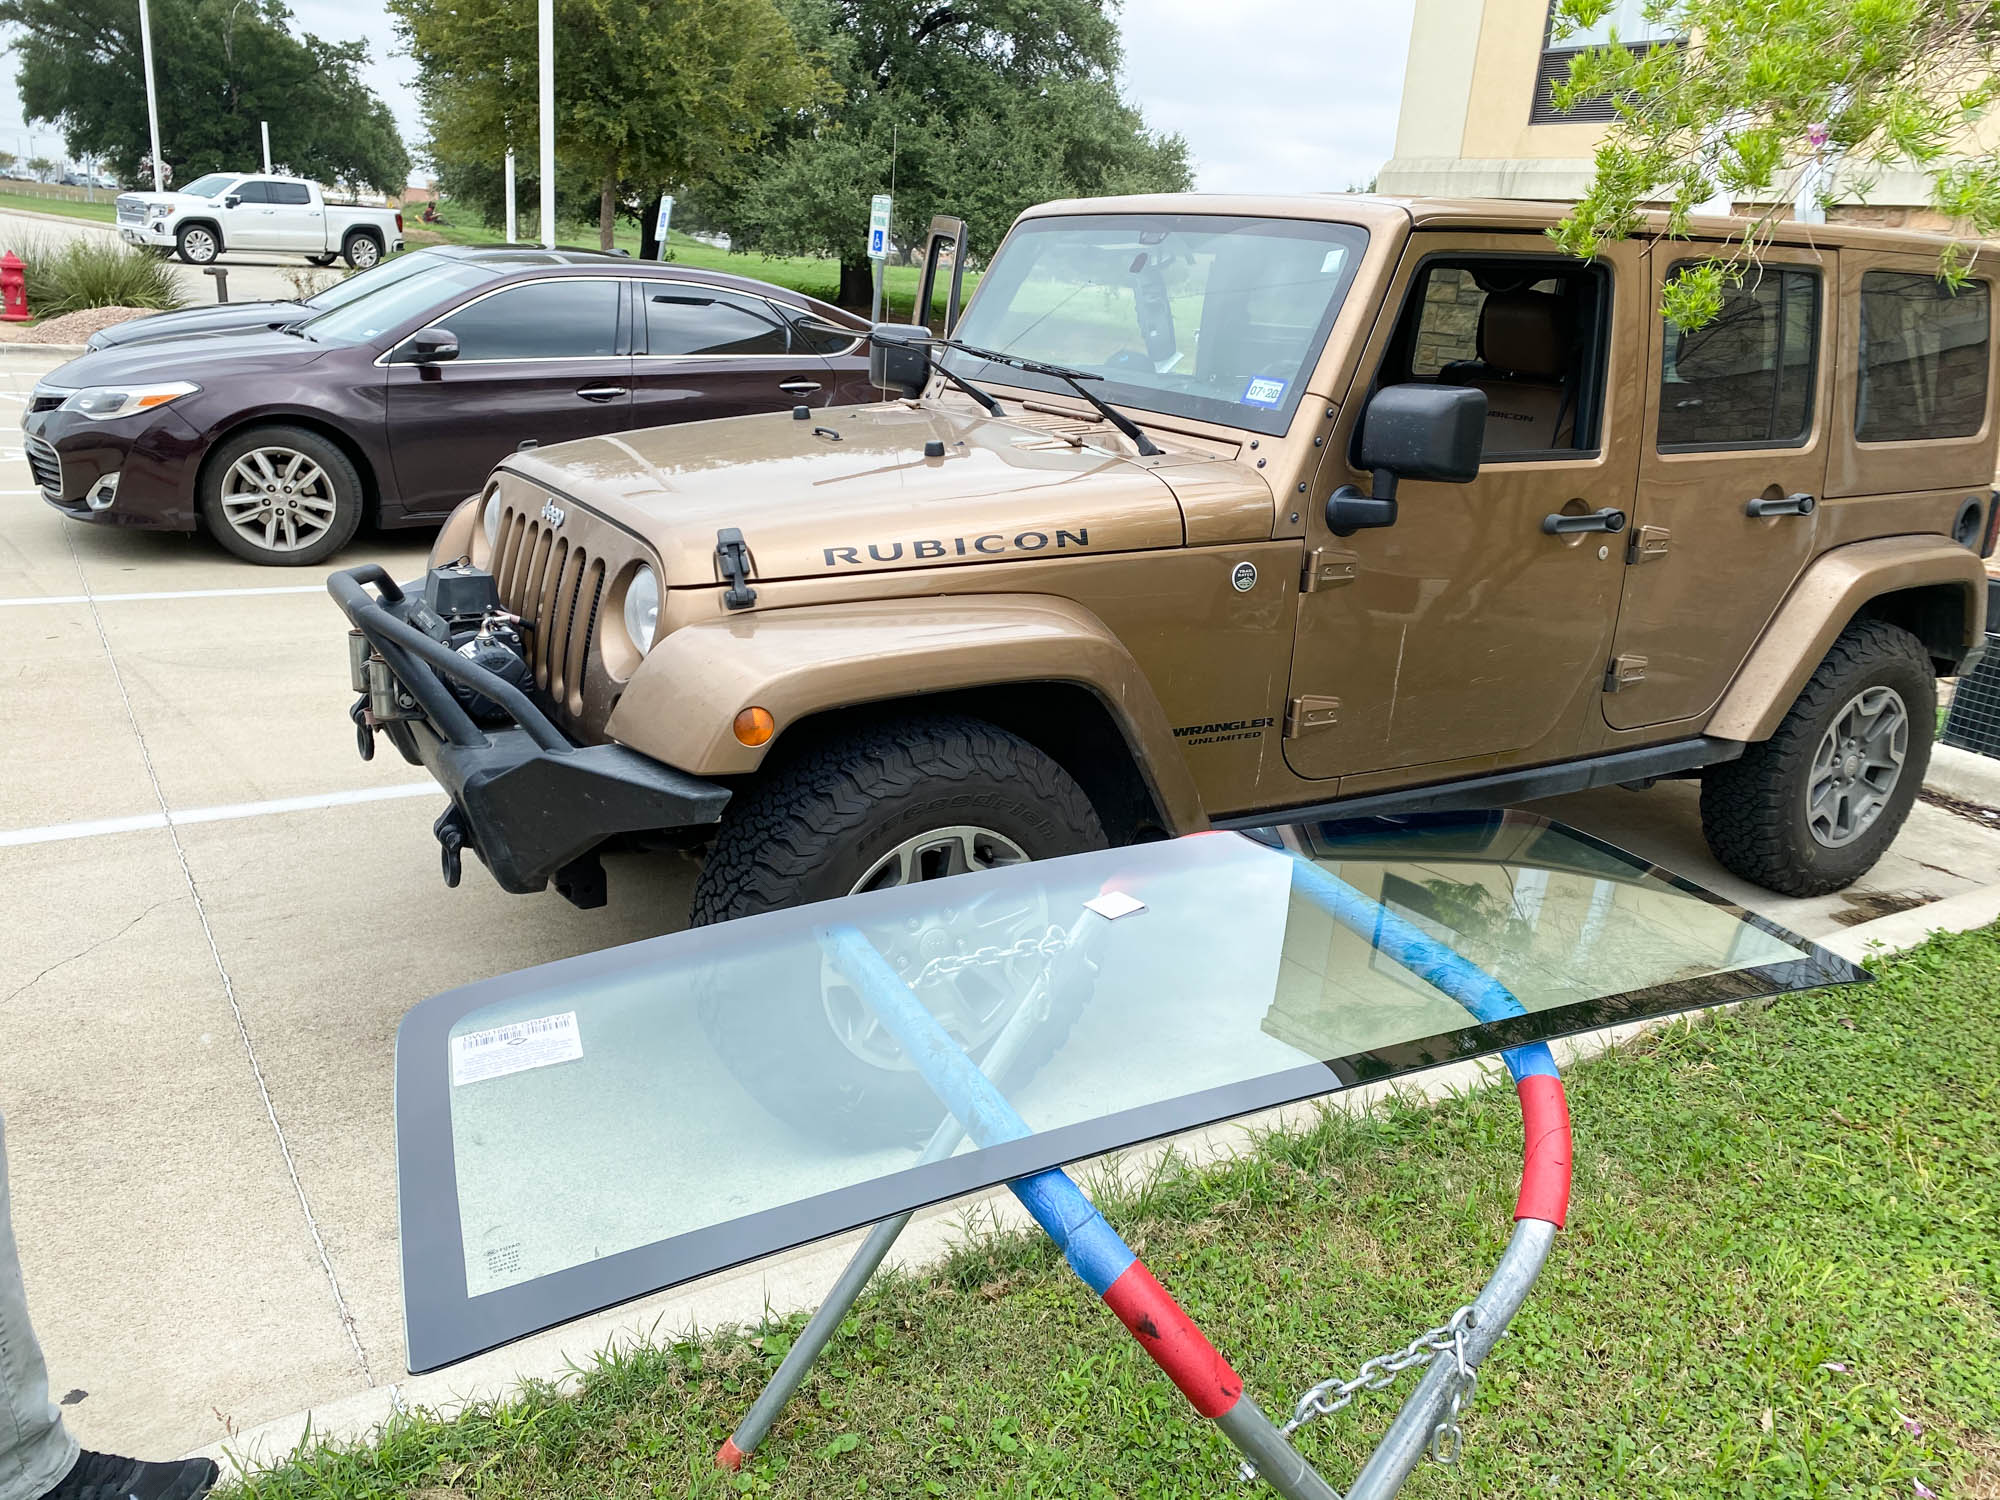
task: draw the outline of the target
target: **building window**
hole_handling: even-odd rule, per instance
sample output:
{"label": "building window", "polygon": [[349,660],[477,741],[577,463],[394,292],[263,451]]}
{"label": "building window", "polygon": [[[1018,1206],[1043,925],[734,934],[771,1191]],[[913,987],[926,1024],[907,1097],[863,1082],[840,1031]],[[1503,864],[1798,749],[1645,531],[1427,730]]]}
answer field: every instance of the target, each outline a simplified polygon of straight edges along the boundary
{"label": "building window", "polygon": [[1556,0],[1550,0],[1540,61],[1535,80],[1530,116],[1530,124],[1604,122],[1616,119],[1615,102],[1608,96],[1583,101],[1571,112],[1558,111],[1551,102],[1552,87],[1569,76],[1570,60],[1579,53],[1612,43],[1614,32],[1619,43],[1639,52],[1679,39],[1671,24],[1650,20],[1645,16],[1646,0],[1616,0],[1603,18],[1593,26],[1575,28],[1559,39],[1554,36]]}

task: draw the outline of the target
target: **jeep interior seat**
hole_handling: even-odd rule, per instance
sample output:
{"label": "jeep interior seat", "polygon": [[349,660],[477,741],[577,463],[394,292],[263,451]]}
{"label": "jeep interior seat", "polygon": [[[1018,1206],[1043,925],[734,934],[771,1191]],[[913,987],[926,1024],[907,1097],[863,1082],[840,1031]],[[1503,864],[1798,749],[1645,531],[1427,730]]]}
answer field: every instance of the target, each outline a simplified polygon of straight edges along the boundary
{"label": "jeep interior seat", "polygon": [[1488,411],[1483,450],[1487,454],[1550,450],[1572,445],[1576,407],[1566,380],[1571,362],[1570,306],[1565,296],[1528,289],[1490,292],[1480,309],[1476,343],[1479,359],[1448,364],[1436,376],[1439,383],[1474,387],[1487,393]]}

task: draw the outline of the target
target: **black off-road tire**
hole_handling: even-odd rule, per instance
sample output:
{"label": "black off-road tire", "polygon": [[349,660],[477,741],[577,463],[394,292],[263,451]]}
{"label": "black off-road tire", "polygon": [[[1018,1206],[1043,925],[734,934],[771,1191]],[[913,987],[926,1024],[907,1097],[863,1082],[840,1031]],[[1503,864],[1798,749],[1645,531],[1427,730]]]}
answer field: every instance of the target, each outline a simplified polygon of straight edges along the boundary
{"label": "black off-road tire", "polygon": [[[1911,633],[1882,620],[1863,619],[1852,622],[1839,636],[1771,738],[1749,746],[1742,757],[1703,773],[1700,804],[1704,838],[1717,860],[1736,875],[1783,895],[1809,898],[1846,887],[1870,869],[1899,832],[1921,788],[1928,765],[1936,722],[1936,680],[1928,653]],[[1815,753],[1836,716],[1858,693],[1877,685],[1895,689],[1909,718],[1909,742],[1900,774],[1875,822],[1846,845],[1831,848],[1815,839],[1807,819],[1807,786]]]}
{"label": "black off-road tire", "polygon": [[[1092,805],[1072,778],[1034,745],[989,723],[968,717],[941,715],[900,720],[813,747],[784,760],[731,807],[694,890],[691,919],[696,927],[848,894],[886,852],[927,831],[967,824],[991,828],[1036,860],[1104,848],[1106,837]],[[879,1067],[843,1047],[828,1020],[817,957],[798,956],[768,976],[756,1004],[723,984],[697,994],[698,1015],[727,1069],[773,1114],[807,1133],[861,1147],[918,1142],[942,1119],[942,1106],[916,1073]],[[1009,1080],[1029,1078],[1060,1046],[1089,992],[1086,980],[1055,996],[1050,1016],[1020,1054]]]}
{"label": "black off-road tire", "polygon": [[[366,500],[362,479],[348,455],[335,442],[307,428],[274,424],[250,428],[238,433],[214,449],[205,462],[198,483],[198,504],[204,528],[227,550],[248,561],[267,566],[307,566],[323,561],[350,543],[365,516]],[[276,551],[256,543],[229,523],[222,501],[222,488],[230,467],[246,454],[267,447],[283,447],[304,454],[324,471],[332,485],[335,502],[334,521],[317,539],[296,548]]]}

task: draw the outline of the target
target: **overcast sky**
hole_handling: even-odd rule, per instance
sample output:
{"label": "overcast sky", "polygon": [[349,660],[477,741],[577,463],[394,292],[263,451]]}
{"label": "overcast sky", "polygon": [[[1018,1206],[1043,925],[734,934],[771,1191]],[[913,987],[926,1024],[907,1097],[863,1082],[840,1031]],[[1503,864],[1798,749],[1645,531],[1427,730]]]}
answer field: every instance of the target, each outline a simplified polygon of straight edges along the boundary
{"label": "overcast sky", "polygon": [[[1125,92],[1155,128],[1180,131],[1190,144],[1203,191],[1337,191],[1365,184],[1391,153],[1414,0],[1372,0],[1366,4],[1303,0],[1127,0],[1123,11],[1126,52]],[[394,111],[409,142],[418,138],[410,61],[395,53],[393,32],[378,0],[291,0],[298,27],[331,39],[366,39],[373,57],[368,80]],[[61,138],[45,125],[29,135],[14,88],[12,59],[0,56],[0,151],[61,157]]]}

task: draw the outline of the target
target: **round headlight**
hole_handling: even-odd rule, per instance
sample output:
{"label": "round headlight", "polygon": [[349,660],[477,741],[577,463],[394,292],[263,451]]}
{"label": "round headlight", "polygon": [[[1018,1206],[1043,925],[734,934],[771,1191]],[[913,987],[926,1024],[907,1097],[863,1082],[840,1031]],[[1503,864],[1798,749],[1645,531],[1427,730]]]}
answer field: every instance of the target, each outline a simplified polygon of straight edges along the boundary
{"label": "round headlight", "polygon": [[489,549],[497,548],[502,508],[497,496],[489,496],[484,506],[482,521],[483,530]]}
{"label": "round headlight", "polygon": [[623,622],[629,638],[642,653],[650,650],[657,629],[660,603],[659,579],[650,567],[641,564],[634,574],[626,590],[623,611]]}

